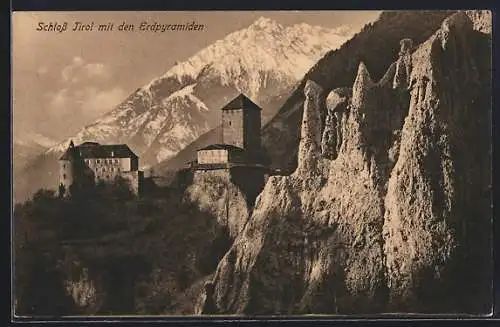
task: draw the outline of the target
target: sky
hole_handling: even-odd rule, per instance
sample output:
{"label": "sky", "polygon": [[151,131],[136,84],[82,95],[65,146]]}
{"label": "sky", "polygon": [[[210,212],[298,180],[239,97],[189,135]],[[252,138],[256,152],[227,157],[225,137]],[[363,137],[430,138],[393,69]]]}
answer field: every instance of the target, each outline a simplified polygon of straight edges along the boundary
{"label": "sky", "polygon": [[[285,26],[300,23],[335,28],[345,25],[358,29],[378,17],[380,11],[260,11],[150,12],[14,12],[12,18],[13,137],[20,140],[40,134],[58,141],[74,135],[78,130],[112,109],[138,88],[166,72],[177,62],[184,61],[205,47],[237,30],[245,28],[260,17],[270,18]],[[193,22],[204,26],[203,30],[154,32],[148,31],[119,31],[117,27],[124,23],[138,26],[143,22],[150,24],[181,24]],[[64,32],[38,30],[42,24],[58,23],[61,27],[66,21],[67,27]],[[87,24],[94,22],[94,31],[71,31],[76,22]],[[111,32],[97,32],[97,25],[111,23],[115,26]]]}

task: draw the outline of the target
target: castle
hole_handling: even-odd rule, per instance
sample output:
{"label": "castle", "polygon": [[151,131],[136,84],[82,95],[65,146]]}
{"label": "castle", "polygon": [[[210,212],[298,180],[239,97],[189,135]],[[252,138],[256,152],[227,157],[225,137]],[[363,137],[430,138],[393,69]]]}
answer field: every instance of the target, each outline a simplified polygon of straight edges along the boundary
{"label": "castle", "polygon": [[[244,95],[240,94],[221,109],[221,123],[222,131],[219,137],[221,143],[213,144],[197,150],[196,160],[189,165],[193,174],[193,183],[202,185],[206,180],[210,181],[215,178],[226,183],[228,190],[231,184],[237,186],[244,194],[248,204],[252,205],[264,185],[268,168],[264,163],[261,142],[261,108]],[[226,199],[227,215],[229,217],[231,197],[229,193]]]}
{"label": "castle", "polygon": [[138,156],[125,144],[102,145],[95,142],[85,142],[77,146],[71,141],[67,150],[59,159],[59,171],[60,187],[64,187],[65,193],[69,195],[70,187],[75,184],[80,185],[93,185],[102,182],[113,182],[118,176],[128,181],[132,192],[137,195],[141,193],[143,178],[143,172],[138,170],[139,160]]}
{"label": "castle", "polygon": [[261,125],[261,108],[244,95],[240,94],[221,109],[222,115],[221,123],[222,127],[222,143],[209,145],[197,151],[197,159],[195,164],[196,170],[205,170],[220,169],[238,166],[260,166],[261,150],[261,139],[260,135]]}

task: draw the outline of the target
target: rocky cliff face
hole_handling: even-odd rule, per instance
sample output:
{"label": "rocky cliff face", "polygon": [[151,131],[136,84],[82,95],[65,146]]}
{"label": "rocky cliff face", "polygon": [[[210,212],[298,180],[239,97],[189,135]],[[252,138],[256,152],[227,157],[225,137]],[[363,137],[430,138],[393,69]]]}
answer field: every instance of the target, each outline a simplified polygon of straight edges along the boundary
{"label": "rocky cliff face", "polygon": [[474,29],[484,33],[491,34],[492,30],[492,12],[488,10],[467,10],[466,12],[469,17],[472,21],[473,23]]}
{"label": "rocky cliff face", "polygon": [[[487,132],[490,122],[488,115],[491,105],[488,93],[490,75],[481,62],[489,59],[484,52],[475,50],[478,46],[484,49],[487,45],[480,35],[473,30],[473,22],[464,14],[456,14],[445,20],[440,30],[413,53],[412,58],[413,69],[410,78],[410,108],[402,130],[399,158],[390,176],[385,204],[384,231],[387,273],[391,290],[391,300],[408,307],[418,307],[429,311],[434,307],[449,306],[450,297],[457,293],[458,284],[467,280],[461,273],[470,269],[465,268],[469,251],[478,249],[487,254],[488,248],[471,242],[481,241],[471,224],[479,224],[488,238],[488,209],[489,165],[489,149],[490,139]],[[430,301],[429,292],[436,294],[434,301]]]}
{"label": "rocky cliff face", "polygon": [[194,173],[193,182],[187,189],[185,193],[190,202],[197,204],[201,211],[205,211],[217,218],[220,225],[228,228],[229,234],[233,238],[241,232],[249,216],[249,208],[247,205],[245,194],[232,181],[229,172],[225,171],[199,171]]}
{"label": "rocky cliff face", "polygon": [[364,63],[360,63],[352,88],[325,89],[310,79],[304,86],[304,100],[297,168],[291,175],[270,177],[258,199],[249,220],[219,264],[212,280],[207,282],[198,313],[285,314],[296,313],[379,313],[399,310],[409,312],[487,312],[490,308],[489,282],[491,276],[490,239],[491,221],[489,112],[491,108],[489,60],[489,36],[474,30],[474,23],[461,11],[447,18],[436,33],[415,49],[410,39],[402,40],[398,57],[378,81],[374,81]]}

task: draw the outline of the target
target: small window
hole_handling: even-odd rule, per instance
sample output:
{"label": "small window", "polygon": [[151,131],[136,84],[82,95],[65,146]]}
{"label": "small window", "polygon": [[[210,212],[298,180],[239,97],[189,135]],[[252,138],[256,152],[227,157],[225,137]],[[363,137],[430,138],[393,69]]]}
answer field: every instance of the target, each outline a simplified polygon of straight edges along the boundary
{"label": "small window", "polygon": [[63,174],[63,179],[66,180],[66,174]]}
{"label": "small window", "polygon": [[63,164],[63,168],[65,169],[66,168],[66,164]]}
{"label": "small window", "polygon": [[100,163],[100,160],[98,158],[97,163]]}
{"label": "small window", "polygon": [[115,163],[118,163],[118,159],[115,159]]}
{"label": "small window", "polygon": [[106,178],[109,179],[111,177],[108,175],[106,175]]}

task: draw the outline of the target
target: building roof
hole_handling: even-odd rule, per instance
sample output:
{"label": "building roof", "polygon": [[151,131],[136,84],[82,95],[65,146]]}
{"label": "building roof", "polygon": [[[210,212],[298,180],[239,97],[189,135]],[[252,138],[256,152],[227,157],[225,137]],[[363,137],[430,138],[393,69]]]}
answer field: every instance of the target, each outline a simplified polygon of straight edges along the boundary
{"label": "building roof", "polygon": [[94,142],[85,142],[73,148],[70,146],[66,151],[60,158],[59,160],[69,160],[76,156],[83,159],[88,158],[137,158],[137,155],[125,144],[116,144],[102,145],[98,143]]}
{"label": "building roof", "polygon": [[245,150],[244,149],[233,145],[227,144],[212,144],[198,150],[196,151],[209,150],[226,150],[236,152],[245,152]]}
{"label": "building roof", "polygon": [[221,110],[225,110],[244,109],[255,109],[262,110],[260,107],[243,94],[240,94],[224,106]]}

